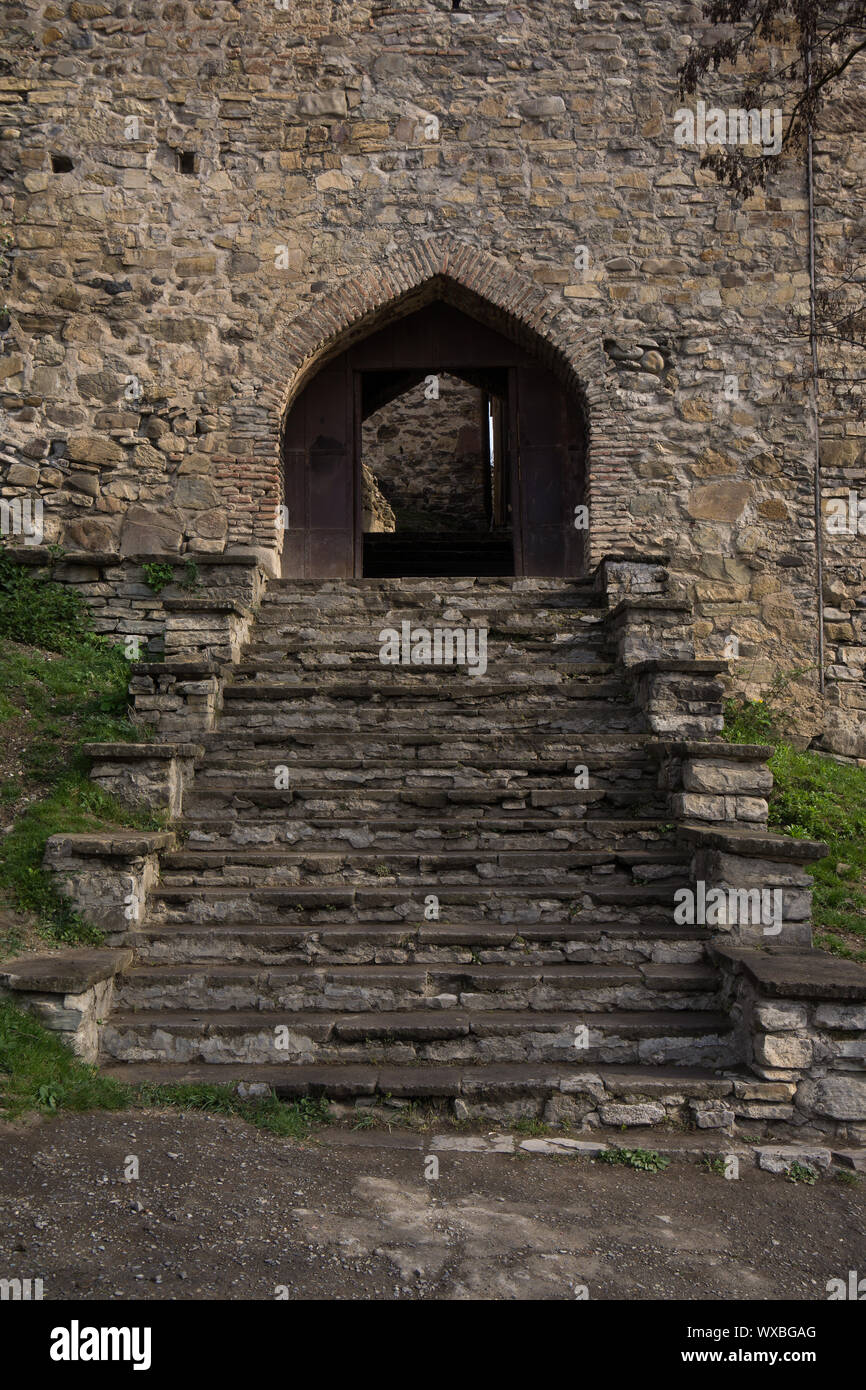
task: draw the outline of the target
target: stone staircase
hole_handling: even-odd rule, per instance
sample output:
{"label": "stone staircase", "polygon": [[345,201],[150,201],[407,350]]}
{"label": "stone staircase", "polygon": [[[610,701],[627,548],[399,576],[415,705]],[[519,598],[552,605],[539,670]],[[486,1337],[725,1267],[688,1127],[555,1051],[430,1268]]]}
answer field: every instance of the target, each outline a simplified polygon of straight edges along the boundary
{"label": "stone staircase", "polygon": [[[490,578],[272,582],[228,682],[216,730],[196,737],[206,748],[185,798],[181,847],[167,853],[144,920],[127,936],[137,962],[116,983],[114,1010],[100,1033],[103,1064],[128,1079],[261,1081],[283,1094],[324,1093],[333,1099],[381,1096],[450,1100],[464,1117],[534,1115],[577,1123],[650,1123],[712,1105],[739,1058],[704,929],[673,926],[673,891],[688,882],[689,866],[666,819],[647,724],[612,653],[604,600],[588,582]],[[487,669],[381,664],[380,632],[406,623],[425,628],[488,628]]]}

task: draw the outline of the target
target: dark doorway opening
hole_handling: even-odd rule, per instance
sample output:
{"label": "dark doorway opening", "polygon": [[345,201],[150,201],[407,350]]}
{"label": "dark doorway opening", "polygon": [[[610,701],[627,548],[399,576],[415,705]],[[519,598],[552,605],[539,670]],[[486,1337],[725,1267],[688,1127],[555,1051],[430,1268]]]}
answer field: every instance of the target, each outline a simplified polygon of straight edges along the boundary
{"label": "dark doorway opening", "polygon": [[363,572],[367,576],[403,575],[514,574],[510,479],[502,425],[507,389],[507,372],[494,369],[484,372],[456,366],[447,372],[426,371],[370,372],[361,375],[361,437]]}
{"label": "dark doorway opening", "polygon": [[287,577],[327,578],[356,575],[578,575],[584,572],[586,533],[574,528],[575,508],[584,503],[585,416],[577,395],[524,347],[444,301],[436,301],[374,332],[327,363],[309,383],[286,416],[284,438],[286,528],[284,533],[283,574]]}

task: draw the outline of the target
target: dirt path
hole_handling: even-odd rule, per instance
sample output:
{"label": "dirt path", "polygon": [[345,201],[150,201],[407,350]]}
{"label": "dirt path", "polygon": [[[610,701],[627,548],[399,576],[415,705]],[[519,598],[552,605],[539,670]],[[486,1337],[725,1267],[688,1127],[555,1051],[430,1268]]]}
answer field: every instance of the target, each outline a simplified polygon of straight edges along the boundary
{"label": "dirt path", "polygon": [[[326,1129],[306,1143],[266,1135],[237,1120],[178,1112],[68,1115],[0,1131],[0,1234],[6,1277],[43,1278],[45,1299],[274,1299],[282,1287],[292,1299],[575,1299],[584,1285],[591,1299],[826,1299],[826,1281],[863,1265],[866,1252],[866,1181],[848,1187],[826,1177],[808,1188],[748,1167],[739,1181],[726,1181],[682,1159],[663,1174],[647,1174],[571,1158],[441,1152],[438,1181],[424,1179],[425,1153],[398,1145],[418,1141],[394,1135],[392,1148]],[[136,1158],[139,1178],[128,1182],[123,1171]]]}

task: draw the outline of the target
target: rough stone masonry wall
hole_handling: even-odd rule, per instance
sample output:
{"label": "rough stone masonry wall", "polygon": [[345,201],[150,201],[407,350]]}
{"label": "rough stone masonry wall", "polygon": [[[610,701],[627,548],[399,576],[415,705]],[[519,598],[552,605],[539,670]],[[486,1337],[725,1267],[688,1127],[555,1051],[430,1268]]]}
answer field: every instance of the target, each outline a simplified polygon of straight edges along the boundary
{"label": "rough stone masonry wall", "polygon": [[374,413],[364,422],[362,457],[397,516],[397,529],[450,530],[486,529],[487,521],[484,504],[484,459],[481,446],[481,391],[447,374],[438,377],[438,398],[427,398],[428,387],[423,382]]}
{"label": "rough stone masonry wall", "polygon": [[[821,437],[820,458],[825,547],[824,620],[829,705],[824,714],[825,741],[829,747],[849,756],[866,757],[866,440],[866,375],[863,350],[835,349],[825,342],[821,344],[820,365],[831,375],[845,379],[841,403],[838,395],[824,384],[821,394]],[[825,107],[815,148],[817,261],[823,272],[818,284],[826,287],[851,273],[850,259],[863,261],[864,243],[862,211],[866,164],[866,82],[862,63],[852,81]],[[862,299],[862,283],[847,295],[848,306]],[[836,529],[840,502],[846,512],[846,529]],[[859,410],[851,409],[851,401],[859,402]]]}
{"label": "rough stone masonry wall", "polygon": [[[767,192],[739,207],[673,138],[677,68],[704,22],[693,3],[506,5],[490,0],[387,0],[242,1],[28,3],[5,4],[5,57],[0,74],[2,213],[13,241],[2,273],[9,316],[0,332],[1,459],[7,500],[39,494],[46,504],[46,538],[100,551],[210,553],[240,545],[275,548],[280,418],[317,363],[378,323],[396,298],[428,285],[542,345],[585,391],[590,428],[591,559],[624,547],[672,552],[674,570],[699,609],[699,652],[718,657],[733,632],[739,643],[738,681],[754,691],[777,668],[816,662],[815,541],[805,345],[791,336],[789,310],[807,291],[807,216],[802,160],[783,158]],[[835,695],[847,750],[866,754],[862,733],[862,554],[849,547],[828,580],[850,696]],[[854,214],[863,147],[843,129],[819,143],[819,212],[823,249],[840,246]],[[833,419],[826,467],[862,469],[860,433]],[[730,92],[716,75],[700,95],[724,105]],[[737,376],[739,398],[725,399],[724,376]],[[849,71],[853,91],[863,78],[863,55]],[[577,247],[588,248],[588,270],[575,269]]]}

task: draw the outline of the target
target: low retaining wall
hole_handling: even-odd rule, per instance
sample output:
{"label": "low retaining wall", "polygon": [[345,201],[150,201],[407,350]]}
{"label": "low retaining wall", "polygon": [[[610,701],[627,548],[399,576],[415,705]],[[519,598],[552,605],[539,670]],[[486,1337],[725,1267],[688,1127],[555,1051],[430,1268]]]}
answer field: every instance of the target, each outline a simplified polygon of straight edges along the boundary
{"label": "low retaining wall", "polygon": [[744,1061],[763,1083],[773,1085],[778,1096],[770,1114],[762,1109],[761,1117],[786,1121],[796,1128],[825,1134],[837,1141],[866,1144],[866,972],[857,964],[814,951],[790,952],[762,951],[717,943],[710,950],[723,972],[726,1002],[742,1038]]}
{"label": "low retaining wall", "polygon": [[59,1034],[85,1062],[96,1063],[98,1055],[99,1028],[112,1007],[115,976],[132,962],[132,950],[116,950],[86,950],[25,957],[0,966],[0,998],[13,999],[16,1004],[37,1016],[46,1028]]}

